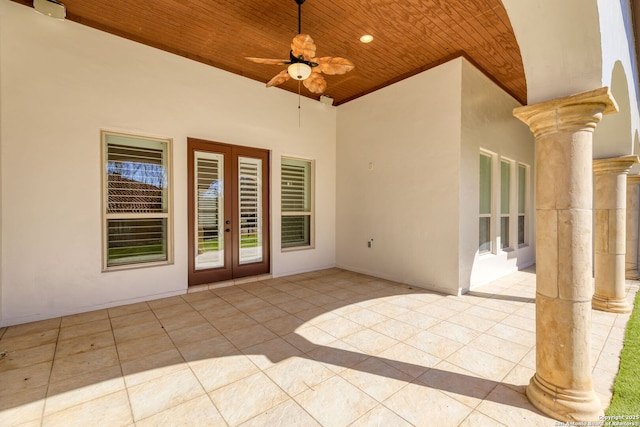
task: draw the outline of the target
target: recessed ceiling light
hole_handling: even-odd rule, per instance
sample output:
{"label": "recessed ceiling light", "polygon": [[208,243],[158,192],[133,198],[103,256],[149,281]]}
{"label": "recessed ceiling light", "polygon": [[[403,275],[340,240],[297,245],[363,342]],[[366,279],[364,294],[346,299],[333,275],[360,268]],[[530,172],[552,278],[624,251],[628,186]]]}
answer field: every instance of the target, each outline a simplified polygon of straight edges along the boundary
{"label": "recessed ceiling light", "polygon": [[368,34],[367,34],[360,37],[360,41],[363,43],[369,43],[373,40],[373,36]]}

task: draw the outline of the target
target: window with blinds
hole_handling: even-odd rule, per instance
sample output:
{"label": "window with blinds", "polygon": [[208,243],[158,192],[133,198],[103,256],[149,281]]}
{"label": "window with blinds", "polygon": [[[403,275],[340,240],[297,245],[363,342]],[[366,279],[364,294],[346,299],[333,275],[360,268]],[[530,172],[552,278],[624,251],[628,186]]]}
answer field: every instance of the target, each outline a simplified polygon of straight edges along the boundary
{"label": "window with blinds", "polygon": [[170,236],[169,170],[168,152],[170,140],[154,139],[108,132],[103,132],[102,136],[104,159],[103,163],[104,247],[103,265],[104,269],[150,263],[168,263],[171,257]]}
{"label": "window with blinds", "polygon": [[283,157],[281,167],[281,245],[282,249],[293,249],[310,248],[314,246],[313,219],[313,200],[312,187],[313,161],[297,159]]}
{"label": "window with blinds", "polygon": [[491,228],[492,218],[492,156],[481,152],[479,160],[479,219],[479,254],[488,253],[492,251],[492,232]]}
{"label": "window with blinds", "polygon": [[262,247],[262,220],[263,216],[262,207],[262,185],[261,181],[262,173],[262,163],[261,159],[245,157],[238,157],[239,175],[238,201],[239,223],[240,232],[239,235],[240,242],[239,259],[239,264],[244,264],[258,262],[262,261],[263,252]]}

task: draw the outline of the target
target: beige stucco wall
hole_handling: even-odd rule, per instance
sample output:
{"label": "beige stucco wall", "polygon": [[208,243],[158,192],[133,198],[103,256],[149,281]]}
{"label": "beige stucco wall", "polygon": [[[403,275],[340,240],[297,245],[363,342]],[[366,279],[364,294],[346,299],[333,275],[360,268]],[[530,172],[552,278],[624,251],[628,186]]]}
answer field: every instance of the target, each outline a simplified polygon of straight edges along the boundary
{"label": "beige stucco wall", "polygon": [[[0,113],[2,221],[1,324],[6,325],[185,292],[187,287],[186,140],[188,136],[271,150],[272,269],[275,276],[334,266],[335,262],[335,108],[303,97],[300,128],[298,124],[298,96],[226,72],[67,21],[56,21],[21,5],[4,0],[0,2]],[[101,273],[101,234],[100,129],[173,138],[173,168],[175,265]],[[282,253],[279,248],[280,232],[280,174],[279,165],[282,154],[316,160],[316,244],[313,250]]]}
{"label": "beige stucco wall", "polygon": [[[535,262],[534,213],[534,139],[529,129],[512,115],[513,108],[520,106],[518,102],[496,85],[467,61],[462,61],[462,105],[460,187],[460,241],[459,282],[462,289],[472,288],[516,270],[531,265]],[[496,154],[497,158],[503,157],[516,163],[521,162],[529,166],[529,191],[530,195],[527,216],[529,220],[527,245],[520,248],[514,242],[510,251],[495,250],[492,254],[478,255],[479,157],[480,148]],[[499,168],[494,168],[494,195],[493,212],[499,212],[500,206],[498,201],[500,173]],[[511,189],[512,210],[517,210],[516,197],[516,186]],[[499,231],[499,219],[497,214],[492,225]],[[512,233],[511,241],[518,237]]]}
{"label": "beige stucco wall", "polygon": [[[457,293],[458,245],[457,233],[458,201],[456,196],[459,183],[458,164],[460,145],[460,60],[455,60],[338,107],[337,132],[337,265],[352,270],[449,293]],[[372,248],[367,247],[368,239],[374,239]]]}

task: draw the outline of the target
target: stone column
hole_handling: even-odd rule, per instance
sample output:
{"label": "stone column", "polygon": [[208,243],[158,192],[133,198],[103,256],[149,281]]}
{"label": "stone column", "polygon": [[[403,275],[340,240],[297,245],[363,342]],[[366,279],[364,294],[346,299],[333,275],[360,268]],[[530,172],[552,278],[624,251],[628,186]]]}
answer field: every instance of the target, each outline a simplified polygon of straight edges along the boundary
{"label": "stone column", "polygon": [[596,421],[603,413],[599,399],[593,389],[590,357],[591,337],[592,261],[592,134],[603,115],[617,111],[617,106],[606,87],[575,95],[515,109],[514,115],[529,126],[536,141],[536,371],[527,388],[527,396],[534,406],[551,417],[564,421]]}
{"label": "stone column", "polygon": [[620,313],[628,312],[632,309],[625,297],[626,206],[627,175],[632,165],[639,162],[637,155],[613,158],[597,159],[593,161],[593,169],[595,176],[595,286],[595,291],[592,302],[592,307],[599,310]]}
{"label": "stone column", "polygon": [[638,251],[640,228],[640,175],[629,175],[627,178],[627,196],[626,200],[627,204],[626,215],[626,230],[627,242],[626,240],[625,275],[626,279],[638,280],[640,277],[638,270]]}

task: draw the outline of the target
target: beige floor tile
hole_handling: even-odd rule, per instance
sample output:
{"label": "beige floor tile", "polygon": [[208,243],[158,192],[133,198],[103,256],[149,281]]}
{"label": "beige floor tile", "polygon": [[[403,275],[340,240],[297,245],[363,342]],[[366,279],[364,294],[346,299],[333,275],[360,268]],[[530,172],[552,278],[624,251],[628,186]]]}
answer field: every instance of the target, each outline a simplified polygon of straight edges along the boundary
{"label": "beige floor tile", "polygon": [[276,306],[290,314],[294,314],[307,311],[316,308],[317,306],[301,299],[295,299],[280,303],[277,303]]}
{"label": "beige floor tile", "polygon": [[99,320],[103,320],[109,318],[108,313],[106,309],[102,309],[104,310],[100,310],[83,313],[72,315],[62,317],[60,326],[64,327],[82,324],[91,322]]}
{"label": "beige floor tile", "polygon": [[319,362],[307,358],[299,357],[293,357],[282,361],[264,371],[276,384],[290,396],[294,396],[315,387],[319,384],[335,375],[335,373]]}
{"label": "beige floor tile", "polygon": [[105,330],[107,331],[97,332],[92,334],[79,336],[74,338],[58,341],[56,349],[56,357],[59,357],[71,355],[108,347],[115,345],[113,334],[111,330]]}
{"label": "beige floor tile", "polygon": [[531,319],[513,314],[507,317],[501,321],[501,324],[514,327],[520,329],[533,333],[535,333],[535,321]]}
{"label": "beige floor tile", "polygon": [[364,308],[360,308],[357,310],[353,311],[343,314],[342,317],[346,318],[363,326],[369,328],[375,325],[390,319],[388,317],[374,311]]}
{"label": "beige floor tile", "polygon": [[407,340],[405,342],[417,348],[418,349],[433,355],[441,359],[445,359],[453,353],[463,347],[464,345],[455,341],[427,331],[423,331]]}
{"label": "beige floor tile", "polygon": [[117,348],[118,355],[121,362],[125,362],[175,348],[174,344],[166,334],[160,334],[144,338],[118,343]]}
{"label": "beige floor tile", "polygon": [[462,344],[468,344],[478,337],[479,337],[481,333],[475,330],[451,323],[447,321],[441,321],[441,322],[429,328],[428,331],[437,335],[450,339]]}
{"label": "beige floor tile", "polygon": [[491,309],[487,307],[479,306],[475,306],[467,311],[467,313],[484,319],[499,322],[508,316],[508,314],[498,310]]}
{"label": "beige floor tile", "polygon": [[427,329],[441,322],[441,319],[424,313],[418,312],[407,312],[395,317],[396,320],[404,322],[418,328],[422,330]]}
{"label": "beige floor tile", "polygon": [[183,427],[201,426],[222,427],[227,427],[226,423],[208,396],[204,395],[178,405],[136,422],[136,427],[156,427],[160,426]]}
{"label": "beige floor tile", "polygon": [[3,384],[0,388],[0,396],[3,396],[41,387],[47,384],[50,378],[52,362],[48,361],[28,366],[0,372],[0,384]]}
{"label": "beige floor tile", "polygon": [[60,328],[59,340],[65,340],[87,335],[91,335],[99,332],[110,331],[111,329],[111,324],[108,318],[104,318],[104,319],[92,321],[86,323],[76,324],[69,326]]}
{"label": "beige floor tile", "polygon": [[522,365],[517,364],[508,374],[502,381],[502,384],[518,392],[523,393],[525,392],[525,390],[536,371],[535,370]]}
{"label": "beige floor tile", "polygon": [[284,316],[272,319],[266,321],[261,323],[264,326],[279,336],[283,336],[289,334],[293,332],[299,327],[303,325],[303,321],[299,318],[293,315],[291,315],[285,312]]}
{"label": "beige floor tile", "polygon": [[293,333],[282,336],[282,338],[305,353],[312,351],[318,347],[328,344],[335,341],[335,337],[312,325],[304,325],[297,329]]}
{"label": "beige floor tile", "polygon": [[377,402],[372,398],[339,376],[334,376],[315,387],[297,395],[295,399],[301,407],[302,407],[323,425],[338,427],[346,426],[356,420],[376,406]]}
{"label": "beige floor tile", "polygon": [[413,380],[412,376],[400,371],[385,363],[380,358],[372,357],[344,371],[340,375],[349,382],[357,387],[378,401],[382,402],[396,392]]}
{"label": "beige floor tile", "polygon": [[165,335],[166,332],[158,320],[154,318],[154,320],[149,322],[136,325],[136,324],[112,330],[116,343],[119,344],[128,341],[149,337],[150,336]]}
{"label": "beige floor tile", "polygon": [[314,326],[333,336],[334,338],[339,339],[365,329],[362,325],[347,319],[339,317],[332,319],[319,323]]}
{"label": "beige floor tile", "polygon": [[150,311],[149,305],[145,302],[140,302],[138,303],[131,304],[120,306],[114,307],[107,309],[110,318],[114,319],[113,318],[126,315],[133,314],[145,311]]}
{"label": "beige floor tile", "polygon": [[506,360],[491,354],[467,346],[462,348],[451,355],[446,359],[448,362],[467,370],[479,376],[496,381],[501,381],[507,375],[509,371],[515,367],[515,363]]}
{"label": "beige floor tile", "polygon": [[404,307],[399,306],[385,301],[381,301],[376,304],[369,305],[367,308],[370,310],[391,318],[398,318],[402,315],[410,312],[410,310]]}
{"label": "beige floor tile", "polygon": [[201,385],[190,369],[182,369],[137,385],[128,388],[129,400],[130,400],[134,418],[137,421],[159,413],[175,406],[179,404],[206,394]]}
{"label": "beige floor tile", "polygon": [[387,364],[407,374],[414,379],[439,363],[441,359],[405,343],[399,343],[376,356],[381,359]]}
{"label": "beige floor tile", "polygon": [[444,302],[437,304],[430,304],[421,308],[416,311],[441,320],[445,320],[457,313],[455,310],[450,309],[446,307],[446,303]]}
{"label": "beige floor tile", "polygon": [[59,329],[52,329],[47,331],[26,333],[23,335],[14,335],[6,336],[11,329],[10,327],[0,341],[0,351],[16,351],[41,346],[47,344],[54,343],[58,340]]}
{"label": "beige floor tile", "polygon": [[[180,298],[178,297],[173,297],[179,299],[176,303],[168,306],[156,307],[152,307],[153,312],[158,319],[162,320],[166,318],[175,316],[177,315],[190,313],[195,311],[192,306]],[[149,304],[151,305],[151,301]]]}
{"label": "beige floor tile", "polygon": [[470,342],[469,346],[497,356],[512,362],[517,363],[527,354],[531,347],[522,345],[487,334],[483,334]]}
{"label": "beige floor tile", "polygon": [[212,325],[221,332],[226,334],[226,333],[256,325],[259,325],[256,321],[244,313],[238,311],[237,313],[232,315],[226,316],[222,316],[214,318],[208,318]]}
{"label": "beige floor tile", "polygon": [[209,392],[217,389],[247,377],[259,371],[255,364],[253,364],[249,358],[243,355],[230,355],[228,356],[215,357],[189,362],[190,367],[206,391]]}
{"label": "beige floor tile", "polygon": [[33,322],[7,327],[2,337],[3,340],[13,337],[18,337],[40,333],[47,332],[54,329],[60,328],[61,318],[56,318]]}
{"label": "beige floor tile", "polygon": [[398,343],[398,341],[380,333],[370,329],[364,329],[342,338],[342,341],[352,346],[365,354],[376,355],[384,351]]}
{"label": "beige floor tile", "polygon": [[114,331],[123,328],[128,328],[134,326],[140,326],[149,323],[155,324],[159,324],[158,318],[155,315],[153,311],[149,310],[143,310],[141,311],[122,315],[117,317],[111,318],[112,327]]}
{"label": "beige floor tile", "polygon": [[480,426],[503,427],[510,427],[495,420],[477,411],[473,411],[468,417],[463,420],[459,427],[476,427]]}
{"label": "beige floor tile", "polygon": [[480,405],[475,409],[479,412],[508,426],[524,426],[547,427],[555,425],[555,420],[545,416],[538,411],[530,404],[525,395],[517,392],[503,385],[498,385]]}
{"label": "beige floor tile", "polygon": [[369,355],[363,353],[359,350],[344,341],[337,340],[325,346],[319,346],[307,353],[308,357],[316,361],[323,363],[326,367],[335,372],[339,373],[354,366],[370,357]]}
{"label": "beige floor tile", "polygon": [[250,376],[221,388],[210,393],[210,397],[222,415],[230,426],[236,426],[254,417],[287,400],[288,396],[262,372],[258,372]]}
{"label": "beige floor tile", "polygon": [[416,383],[442,392],[448,396],[453,398],[471,408],[475,408],[498,384],[498,382],[481,378],[471,372],[450,363],[443,361],[416,379]]}
{"label": "beige floor tile", "polygon": [[193,294],[194,296],[199,294],[208,296],[207,298],[195,300],[188,301],[193,308],[198,311],[204,311],[213,310],[221,306],[227,306],[229,305],[226,301],[209,291],[210,292],[205,293],[205,292]]}
{"label": "beige floor tile", "polygon": [[51,343],[35,347],[16,351],[4,350],[2,346],[0,349],[3,353],[0,357],[0,372],[8,371],[14,369],[21,368],[40,363],[52,361],[56,347],[56,343]]}
{"label": "beige floor tile", "polygon": [[54,360],[53,367],[51,371],[51,382],[57,382],[78,375],[86,374],[93,371],[102,369],[119,364],[118,356],[115,347],[104,348],[76,354],[61,357]]}
{"label": "beige floor tile", "polygon": [[421,329],[410,324],[393,319],[387,319],[387,320],[372,326],[371,329],[399,341],[403,341],[421,332]]}
{"label": "beige floor tile", "polygon": [[486,333],[496,337],[522,345],[531,347],[535,345],[536,341],[535,332],[526,331],[519,328],[499,323],[486,331]]}
{"label": "beige floor tile", "polygon": [[446,320],[452,323],[472,329],[481,332],[485,332],[489,329],[497,324],[497,322],[490,320],[484,319],[480,317],[469,314],[466,311],[461,313],[457,314],[450,317]]}
{"label": "beige floor tile", "polygon": [[49,386],[46,402],[44,416],[52,414],[92,400],[125,389],[125,384],[121,372],[120,366],[113,366],[103,370],[94,371],[84,374],[75,376],[59,382],[52,382]]}
{"label": "beige floor tile", "polygon": [[186,361],[195,361],[205,359],[225,356],[229,355],[240,354],[240,351],[229,341],[223,335],[218,335],[211,338],[208,338],[201,341],[195,341],[178,346],[179,351],[184,357]]}
{"label": "beige floor tile", "polygon": [[272,332],[260,324],[256,324],[251,326],[238,329],[225,333],[224,336],[239,349],[243,349],[278,337]]}
{"label": "beige floor tile", "polygon": [[208,323],[204,323],[173,330],[167,332],[169,336],[176,346],[180,347],[187,344],[200,342],[219,336],[220,332]]}
{"label": "beige floor tile", "polygon": [[169,317],[161,319],[161,323],[167,332],[193,326],[193,327],[210,323],[199,313],[194,311],[178,315]]}
{"label": "beige floor tile", "polygon": [[392,396],[384,402],[385,406],[412,424],[418,426],[428,425],[436,427],[441,426],[446,427],[458,425],[471,413],[472,409],[441,392],[423,385],[411,383]]}
{"label": "beige floor tile", "polygon": [[131,387],[174,372],[184,369],[188,366],[181,354],[175,349],[157,353],[141,358],[122,363],[121,366],[126,385]]}
{"label": "beige floor tile", "polygon": [[259,415],[241,424],[242,427],[284,426],[291,427],[308,427],[321,426],[317,422],[292,399],[289,399],[273,407]]}
{"label": "beige floor tile", "polygon": [[184,301],[181,296],[174,296],[170,297],[163,298],[147,301],[147,303],[152,310],[154,310],[178,304],[184,304]]}
{"label": "beige floor tile", "polygon": [[44,417],[42,425],[48,427],[59,426],[63,427],[78,426],[96,425],[96,422],[102,422],[107,421],[110,426],[126,426],[131,425],[133,421],[126,391],[122,390],[84,403],[58,412],[53,413]]}
{"label": "beige floor tile", "polygon": [[[0,394],[0,426],[15,426],[25,424],[34,421],[40,426],[40,423],[45,403],[45,399],[47,384],[36,388],[32,388],[7,394]],[[2,384],[7,384],[3,381]]]}
{"label": "beige floor tile", "polygon": [[247,313],[251,318],[260,323],[290,315],[288,313],[275,306],[269,305],[269,306],[257,310],[251,311]]}
{"label": "beige floor tile", "polygon": [[384,406],[383,405],[379,405],[358,419],[349,426],[352,427],[409,427],[413,425],[408,422]]}
{"label": "beige floor tile", "polygon": [[257,366],[261,369],[264,370],[280,362],[289,358],[302,355],[302,352],[298,349],[282,339],[278,337],[268,341],[243,349],[243,353]]}

